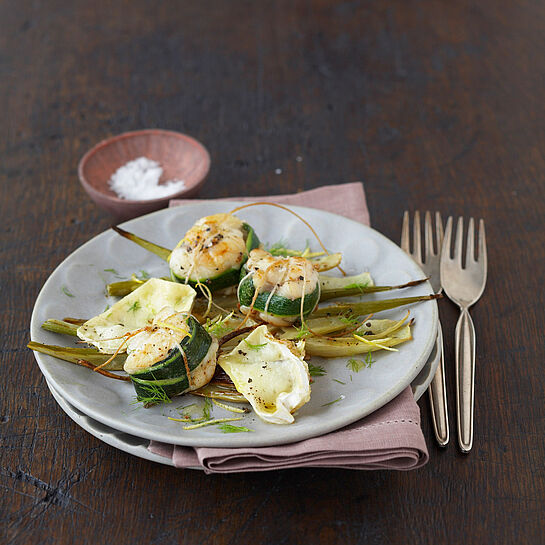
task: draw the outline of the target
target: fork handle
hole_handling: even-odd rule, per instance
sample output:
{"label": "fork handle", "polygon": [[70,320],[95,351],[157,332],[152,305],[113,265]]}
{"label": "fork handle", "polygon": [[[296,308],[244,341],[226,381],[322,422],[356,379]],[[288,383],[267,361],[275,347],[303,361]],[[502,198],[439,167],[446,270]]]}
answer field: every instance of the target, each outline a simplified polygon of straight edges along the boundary
{"label": "fork handle", "polygon": [[437,340],[437,348],[440,352],[440,360],[437,369],[428,389],[432,416],[432,420],[435,436],[437,441],[440,446],[445,447],[449,441],[449,430],[446,393],[444,363],[443,338],[440,330]]}
{"label": "fork handle", "polygon": [[473,442],[474,385],[475,365],[475,332],[473,323],[467,308],[462,308],[455,330],[455,360],[457,403],[457,426],[459,447],[463,453],[467,453],[471,450]]}

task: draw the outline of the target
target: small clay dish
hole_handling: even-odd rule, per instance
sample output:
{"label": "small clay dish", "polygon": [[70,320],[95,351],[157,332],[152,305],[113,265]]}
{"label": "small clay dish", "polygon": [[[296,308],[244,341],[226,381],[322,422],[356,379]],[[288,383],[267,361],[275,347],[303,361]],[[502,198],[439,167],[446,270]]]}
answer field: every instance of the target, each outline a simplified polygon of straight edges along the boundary
{"label": "small clay dish", "polygon": [[[102,141],[89,150],[81,159],[78,166],[79,179],[86,192],[97,205],[111,213],[118,221],[130,219],[166,207],[170,199],[188,197],[195,194],[204,181],[210,167],[210,155],[203,145],[189,136],[171,131],[155,129],[150,129],[124,133]],[[121,199],[109,188],[108,181],[117,169],[130,161],[143,156],[159,162],[164,170],[159,183],[173,179],[184,180],[185,188],[168,196],[150,200],[133,200]]]}

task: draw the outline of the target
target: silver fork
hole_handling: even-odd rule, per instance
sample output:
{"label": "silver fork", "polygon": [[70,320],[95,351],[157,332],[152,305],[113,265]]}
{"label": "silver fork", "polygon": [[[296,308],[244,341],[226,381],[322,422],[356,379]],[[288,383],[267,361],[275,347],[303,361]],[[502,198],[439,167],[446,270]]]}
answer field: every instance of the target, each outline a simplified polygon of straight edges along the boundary
{"label": "silver fork", "polygon": [[467,453],[471,450],[473,442],[474,384],[475,366],[475,332],[473,322],[467,310],[482,296],[486,282],[487,272],[487,257],[484,220],[479,221],[478,258],[475,260],[474,247],[474,221],[471,217],[468,224],[466,258],[465,267],[462,267],[463,217],[458,218],[453,258],[451,255],[452,217],[448,217],[443,244],[440,268],[441,283],[448,297],[460,307],[460,315],[455,332],[455,363],[456,377],[458,442],[462,452]]}
{"label": "silver fork", "polygon": [[[418,211],[414,214],[413,233],[413,252],[410,251],[410,227],[409,212],[405,211],[403,221],[401,240],[401,246],[423,270],[426,275],[430,278],[430,282],[435,293],[441,293],[440,269],[440,256],[443,240],[443,226],[440,213],[436,211],[435,218],[436,244],[434,252],[431,213],[426,211],[424,236],[425,248],[425,259],[422,261],[420,215]],[[440,353],[440,362],[428,390],[430,401],[434,431],[439,446],[446,446],[449,440],[449,430],[443,354],[443,343],[440,322],[437,340],[438,349]]]}

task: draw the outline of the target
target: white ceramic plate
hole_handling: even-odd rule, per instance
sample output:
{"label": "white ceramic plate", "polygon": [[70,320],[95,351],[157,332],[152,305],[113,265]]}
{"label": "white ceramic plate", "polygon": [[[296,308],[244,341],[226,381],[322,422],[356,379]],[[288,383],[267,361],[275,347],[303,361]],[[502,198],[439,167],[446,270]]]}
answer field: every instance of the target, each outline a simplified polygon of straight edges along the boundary
{"label": "white ceramic plate", "polygon": [[67,402],[55,389],[49,382],[47,384],[52,395],[62,409],[75,423],[100,440],[113,447],[135,456],[167,465],[173,466],[171,459],[153,453],[148,450],[149,440],[121,432],[103,424],[91,418]]}
{"label": "white ceramic plate", "polygon": [[[52,395],[62,409],[75,423],[100,440],[111,446],[129,454],[148,460],[166,465],[173,466],[172,459],[148,451],[149,440],[125,433],[105,425],[91,418],[71,405],[47,382]],[[436,345],[423,369],[411,384],[416,401],[424,394],[434,375],[440,360]],[[192,467],[191,469],[198,469],[202,471],[202,467]],[[442,335],[439,327],[438,338]]]}
{"label": "white ceramic plate", "polygon": [[[400,346],[399,352],[374,353],[375,364],[357,373],[351,372],[342,358],[325,360],[314,358],[312,363],[326,367],[328,375],[315,378],[311,401],[299,410],[294,424],[283,426],[264,423],[251,413],[235,424],[253,429],[252,433],[225,434],[214,426],[184,431],[181,424],[168,420],[165,416],[177,416],[176,408],[196,402],[193,396],[180,397],[167,404],[146,409],[134,404],[134,391],[130,384],[104,378],[87,370],[39,353],[35,353],[40,368],[48,381],[65,400],[88,416],[114,429],[140,437],[179,445],[233,447],[242,446],[261,446],[293,442],[329,432],[349,424],[381,407],[408,386],[423,368],[435,343],[437,326],[437,306],[434,300],[411,306],[411,315],[414,319],[413,340]],[[167,274],[166,263],[110,230],[92,239],[73,253],[53,272],[38,296],[31,321],[31,339],[41,343],[73,345],[72,339],[42,330],[39,326],[48,318],[78,317],[87,318],[102,312],[108,302],[104,295],[105,284],[116,280],[116,274],[106,269],[115,269],[119,276],[127,277],[142,270],[156,276]],[[399,247],[374,230],[343,217],[313,209],[291,207],[313,225],[328,248],[344,253],[343,266],[349,275],[369,269],[376,284],[398,284],[423,277],[422,271]],[[240,203],[208,202],[164,210],[124,223],[124,228],[166,247],[173,247],[197,218],[210,214],[228,211]],[[308,239],[314,247],[311,233],[296,217],[275,208],[259,206],[243,210],[238,215],[253,226],[263,242],[273,243],[281,239],[289,240],[292,247],[304,247]],[[430,294],[432,290],[428,282],[402,292],[386,292],[368,297],[383,298]],[[397,309],[380,314],[384,317],[401,318],[407,310]],[[213,417],[230,417],[234,414],[215,406]],[[342,396],[342,401],[326,405]]]}

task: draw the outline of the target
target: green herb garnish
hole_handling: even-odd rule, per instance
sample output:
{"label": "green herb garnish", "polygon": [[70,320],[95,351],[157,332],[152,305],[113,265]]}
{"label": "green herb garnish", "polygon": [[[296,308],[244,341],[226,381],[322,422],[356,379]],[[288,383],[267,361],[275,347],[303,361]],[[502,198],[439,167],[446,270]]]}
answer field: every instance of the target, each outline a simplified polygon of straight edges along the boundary
{"label": "green herb garnish", "polygon": [[194,409],[198,406],[194,402],[193,404],[187,405],[176,409],[182,418],[176,419],[169,417],[169,419],[177,421],[188,422],[200,422],[204,420],[204,418],[202,415],[196,416],[194,413]]}
{"label": "green herb garnish", "polygon": [[226,422],[237,421],[242,420],[241,416],[240,418],[227,418],[213,419],[198,423],[187,426],[183,426],[183,429],[188,430],[190,430],[221,423]]}
{"label": "green herb garnish", "polygon": [[324,254],[326,252],[314,252],[314,253],[310,251],[310,242],[307,238],[305,249],[301,251],[292,249],[288,247],[289,242],[285,240],[281,240],[271,245],[265,245],[265,250],[274,256],[284,256],[282,257],[301,256],[307,258],[311,258],[319,256]]}
{"label": "green herb garnish", "polygon": [[248,432],[252,432],[254,431],[246,427],[241,426],[237,426],[225,423],[224,423],[217,426],[223,433],[233,433]]}
{"label": "green herb garnish", "polygon": [[266,346],[267,343],[259,344],[255,345],[250,343],[245,339],[245,343],[250,349],[254,350],[258,350],[265,346]]}
{"label": "green herb garnish", "polygon": [[336,399],[327,403],[323,404],[322,407],[328,406],[338,402],[344,399],[345,397],[343,394]]}
{"label": "green herb garnish", "polygon": [[223,318],[219,315],[215,318],[211,320],[207,320],[203,327],[205,328],[207,332],[219,338],[230,332],[234,330],[234,326],[230,326],[225,323],[233,316],[233,312]]}
{"label": "green herb garnish", "polygon": [[187,411],[189,409],[197,406],[197,404],[195,403],[190,404],[185,406],[180,406],[176,408],[179,414],[184,415]]}
{"label": "green herb garnish", "polygon": [[271,255],[278,256],[285,256],[290,255],[287,252],[289,251],[287,247],[289,241],[285,240],[281,240],[271,245],[266,245],[266,249]]}
{"label": "green herb garnish", "polygon": [[375,362],[372,358],[371,351],[369,351],[366,356],[365,361],[358,359],[352,358],[347,361],[346,367],[350,369],[355,372],[359,372],[362,368],[369,368]]}
{"label": "green herb garnish", "polygon": [[355,283],[344,286],[344,290],[358,290],[362,293],[364,293],[364,289],[368,286],[368,282],[364,283]]}
{"label": "green herb garnish", "polygon": [[340,316],[339,318],[341,322],[347,325],[353,325],[359,322],[358,316],[354,315],[349,315],[351,316]]}
{"label": "green herb garnish", "polygon": [[207,398],[205,398],[203,409],[203,417],[205,421],[211,419],[211,410],[213,407],[213,403],[211,399]]}
{"label": "green herb garnish", "polygon": [[189,405],[183,406],[176,409],[182,418],[167,417],[171,420],[179,422],[200,423],[209,422],[211,419],[212,400],[209,398],[205,398],[203,407],[202,408],[202,414],[198,415],[194,412],[199,409],[198,408],[197,404],[194,403]]}
{"label": "green herb garnish", "polygon": [[154,384],[150,384],[146,385],[140,385],[145,392],[144,396],[141,394],[136,397],[134,403],[142,403],[146,406],[147,405],[153,405],[159,403],[171,403],[172,401],[168,396],[163,388]]}
{"label": "green herb garnish", "polygon": [[144,270],[140,270],[140,275],[137,275],[137,278],[141,280],[146,280],[150,278],[150,274],[146,271]]}
{"label": "green herb garnish", "polygon": [[297,333],[294,339],[298,339],[297,340],[306,338],[312,334],[308,328],[306,322],[302,322],[301,327],[297,329]]}
{"label": "green herb garnish", "polygon": [[316,376],[322,376],[326,374],[327,372],[322,366],[318,366],[311,364],[313,363],[308,363],[308,365],[309,373],[311,377]]}
{"label": "green herb garnish", "polygon": [[66,286],[62,286],[61,290],[63,293],[69,297],[75,297],[68,289]]}
{"label": "green herb garnish", "polygon": [[121,276],[117,270],[113,268],[108,268],[103,271],[106,272],[114,274],[117,278],[122,279],[125,277]]}
{"label": "green herb garnish", "polygon": [[110,305],[108,303],[103,312],[105,312],[109,310],[110,309]]}
{"label": "green herb garnish", "polygon": [[346,385],[346,383],[342,381],[337,379],[332,379],[336,382],[342,385]]}
{"label": "green herb garnish", "polygon": [[141,308],[139,301],[134,301],[134,303],[133,304],[129,306],[128,311],[133,312],[135,312]]}
{"label": "green herb garnish", "polygon": [[366,366],[365,362],[361,360],[354,358],[350,358],[347,362],[346,367],[350,369],[354,372],[359,372],[360,370]]}

